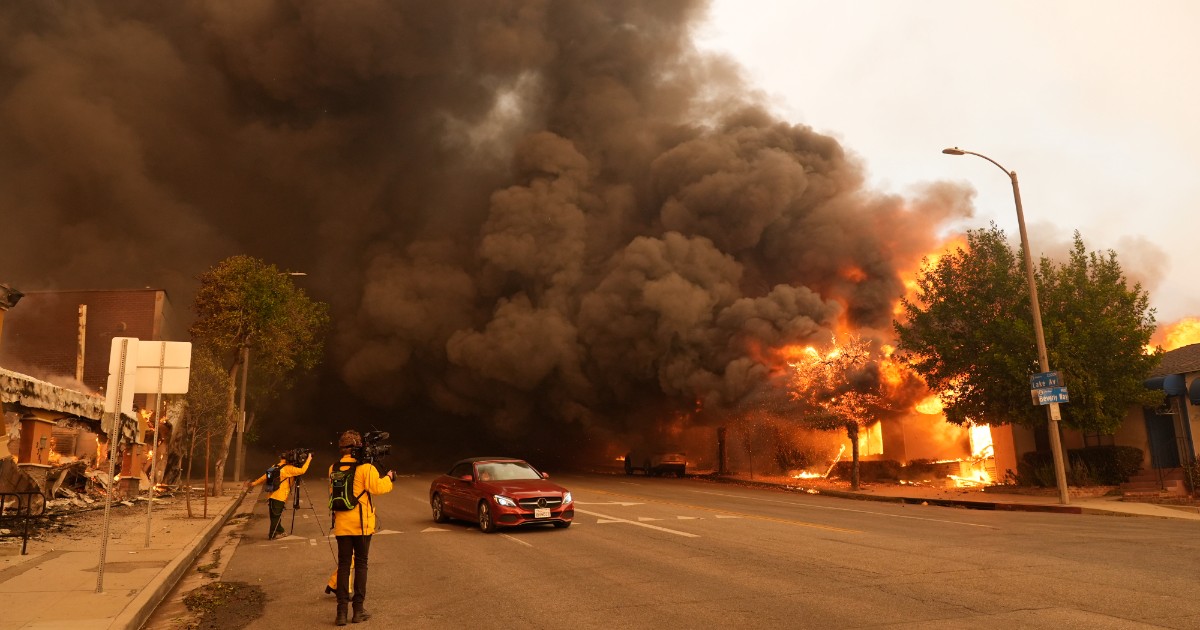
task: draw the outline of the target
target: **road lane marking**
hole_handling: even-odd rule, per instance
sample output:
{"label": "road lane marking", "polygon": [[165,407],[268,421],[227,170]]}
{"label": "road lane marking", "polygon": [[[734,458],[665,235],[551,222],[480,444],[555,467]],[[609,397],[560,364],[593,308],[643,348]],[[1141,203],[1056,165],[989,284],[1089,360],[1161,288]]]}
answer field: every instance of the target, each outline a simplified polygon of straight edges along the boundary
{"label": "road lane marking", "polygon": [[421,531],[421,533],[438,532],[443,532],[452,531],[446,529],[434,527],[427,527]]}
{"label": "road lane marking", "polygon": [[499,535],[512,541],[526,546],[531,548],[534,546],[529,543],[525,541],[516,538],[509,534],[503,533]]}
{"label": "road lane marking", "polygon": [[701,517],[687,516],[677,516],[676,518],[679,520],[697,520]]}
{"label": "road lane marking", "polygon": [[[862,530],[850,529],[790,519],[778,518],[754,514],[735,512],[728,510],[690,504],[659,500],[639,496],[638,498],[650,503],[674,506],[728,515],[737,518],[747,518],[756,520],[774,522],[778,523],[845,533],[863,533]],[[591,489],[586,491],[601,494],[620,496],[620,493]]]}
{"label": "road lane marking", "polygon": [[740,516],[732,515],[721,514],[717,514],[715,518],[722,519],[736,519],[741,518]]}
{"label": "road lane marking", "polygon": [[576,508],[575,512],[595,516],[608,522],[621,522],[652,529],[682,536],[692,538],[697,538],[701,537],[698,535],[640,522],[611,516]]}
{"label": "road lane marking", "polygon": [[976,527],[997,530],[1001,528],[994,526],[958,521],[903,515],[898,515],[865,510],[817,505],[740,495],[694,490],[688,490],[694,493],[772,503],[802,508],[807,508],[849,512],[895,518],[927,521]]}
{"label": "road lane marking", "polygon": [[662,520],[662,519],[650,517],[638,517],[637,521],[641,522],[656,521]]}

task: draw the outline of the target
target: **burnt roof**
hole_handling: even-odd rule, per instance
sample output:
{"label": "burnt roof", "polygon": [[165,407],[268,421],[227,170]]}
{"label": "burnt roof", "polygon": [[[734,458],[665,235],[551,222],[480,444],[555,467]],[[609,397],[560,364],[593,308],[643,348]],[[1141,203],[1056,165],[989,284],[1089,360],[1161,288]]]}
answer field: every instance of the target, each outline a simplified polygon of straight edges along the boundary
{"label": "burnt roof", "polygon": [[1151,371],[1152,377],[1174,374],[1183,374],[1200,371],[1200,343],[1195,343],[1166,352],[1161,357],[1160,364]]}

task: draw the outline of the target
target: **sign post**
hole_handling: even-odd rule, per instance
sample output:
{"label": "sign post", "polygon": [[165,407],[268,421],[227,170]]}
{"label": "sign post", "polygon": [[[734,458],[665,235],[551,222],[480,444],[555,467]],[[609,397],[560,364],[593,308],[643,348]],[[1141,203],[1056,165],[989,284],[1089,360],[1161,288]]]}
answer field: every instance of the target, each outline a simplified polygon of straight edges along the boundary
{"label": "sign post", "polygon": [[106,492],[103,525],[103,535],[97,572],[97,581],[96,592],[102,594],[107,545],[110,531],[112,495],[116,488],[115,479],[115,460],[117,456],[117,444],[124,421],[123,416],[133,416],[133,384],[136,374],[134,357],[137,351],[138,338],[116,337],[112,340],[109,369],[104,408],[109,440],[109,462],[108,477],[110,485]]}
{"label": "sign post", "polygon": [[1070,402],[1067,388],[1063,385],[1060,371],[1049,371],[1036,374],[1030,377],[1031,393],[1033,404],[1039,406],[1048,406],[1050,419],[1055,422],[1061,421],[1061,415],[1060,404]]}
{"label": "sign post", "polygon": [[155,422],[151,446],[151,467],[147,505],[147,513],[145,547],[149,548],[151,540],[151,513],[157,479],[157,462],[159,457],[158,432],[162,420],[161,407],[161,394],[187,394],[190,374],[191,342],[142,341],[138,345],[135,393],[155,393],[155,401],[154,412]]}

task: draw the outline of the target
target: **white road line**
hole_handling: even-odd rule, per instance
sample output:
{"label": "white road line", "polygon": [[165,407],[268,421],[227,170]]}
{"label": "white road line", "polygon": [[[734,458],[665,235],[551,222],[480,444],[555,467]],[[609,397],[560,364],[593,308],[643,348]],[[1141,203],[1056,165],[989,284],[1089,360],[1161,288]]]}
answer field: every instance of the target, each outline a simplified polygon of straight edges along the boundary
{"label": "white road line", "polygon": [[608,522],[617,522],[626,523],[682,536],[692,538],[697,538],[701,536],[689,533],[648,524],[597,513],[576,508],[575,512],[595,516]]}
{"label": "white road line", "polygon": [[534,546],[529,543],[525,541],[516,538],[509,534],[501,534],[501,536],[510,540],[526,546],[531,548]]}
{"label": "white road line", "polygon": [[421,529],[421,533],[438,532],[446,532],[451,530],[444,529],[435,527],[429,527],[422,530]]}
{"label": "white road line", "polygon": [[1001,529],[994,526],[966,522],[902,515],[897,515],[865,510],[816,505],[754,497],[724,493],[690,490],[694,493],[742,499],[786,505],[795,507],[849,512],[895,518],[927,521],[991,529]]}

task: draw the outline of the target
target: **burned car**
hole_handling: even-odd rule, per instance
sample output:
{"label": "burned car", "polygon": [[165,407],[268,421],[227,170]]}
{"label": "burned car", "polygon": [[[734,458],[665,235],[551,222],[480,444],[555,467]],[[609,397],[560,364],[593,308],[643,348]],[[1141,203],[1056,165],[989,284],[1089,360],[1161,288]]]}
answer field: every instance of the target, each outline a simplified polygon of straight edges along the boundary
{"label": "burned car", "polygon": [[685,476],[687,463],[686,454],[681,452],[654,452],[633,450],[627,453],[624,459],[624,470],[627,475],[632,475],[635,471],[639,471],[648,476],[655,476],[667,474],[674,474],[679,477]]}

